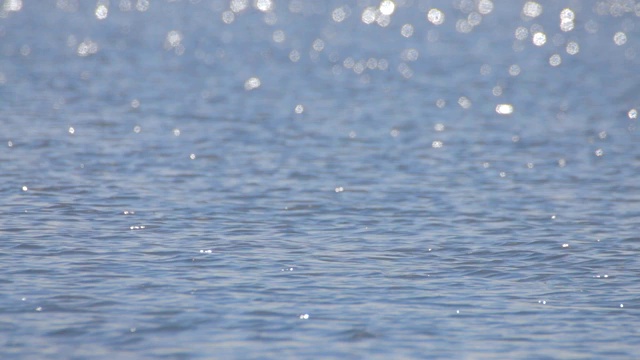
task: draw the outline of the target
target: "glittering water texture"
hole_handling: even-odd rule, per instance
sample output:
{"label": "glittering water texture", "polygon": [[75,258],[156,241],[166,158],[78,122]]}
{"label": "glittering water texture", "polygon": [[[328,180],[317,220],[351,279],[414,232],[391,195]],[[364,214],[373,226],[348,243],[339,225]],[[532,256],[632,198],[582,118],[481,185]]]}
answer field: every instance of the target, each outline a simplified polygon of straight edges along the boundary
{"label": "glittering water texture", "polygon": [[637,129],[640,4],[632,1],[428,1],[194,0],[2,1],[0,8],[0,130],[2,135],[0,187],[4,206],[0,209],[0,354],[3,359],[165,358],[169,359],[346,358],[372,359],[427,358],[635,358],[639,347],[639,293],[640,146]]}

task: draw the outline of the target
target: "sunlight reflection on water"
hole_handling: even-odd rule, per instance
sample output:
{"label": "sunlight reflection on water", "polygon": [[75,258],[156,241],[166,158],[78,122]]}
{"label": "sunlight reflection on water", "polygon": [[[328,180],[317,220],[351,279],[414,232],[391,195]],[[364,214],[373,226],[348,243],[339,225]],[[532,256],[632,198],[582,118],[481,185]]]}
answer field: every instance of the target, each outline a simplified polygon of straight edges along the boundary
{"label": "sunlight reflection on water", "polygon": [[634,357],[638,344],[632,314],[638,303],[633,275],[639,270],[637,220],[640,213],[637,70],[639,6],[633,1],[550,2],[430,1],[192,0],[55,1],[36,5],[18,0],[4,0],[0,9],[0,87],[3,93],[1,130],[7,144],[0,152],[3,206],[0,223],[5,240],[2,244],[3,353],[19,358],[112,356],[259,358],[263,357],[324,358],[522,357]]}

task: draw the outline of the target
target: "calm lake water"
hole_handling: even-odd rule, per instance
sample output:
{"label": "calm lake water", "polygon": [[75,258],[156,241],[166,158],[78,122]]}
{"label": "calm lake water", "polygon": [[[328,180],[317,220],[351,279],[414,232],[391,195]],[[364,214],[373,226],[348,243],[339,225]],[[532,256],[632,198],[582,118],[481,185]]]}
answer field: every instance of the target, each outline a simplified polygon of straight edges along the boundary
{"label": "calm lake water", "polygon": [[52,1],[2,0],[0,19],[0,358],[16,359],[636,359],[640,345],[640,152],[637,113],[640,103],[640,3],[629,1],[490,1],[364,0],[360,1],[266,0],[144,0]]}

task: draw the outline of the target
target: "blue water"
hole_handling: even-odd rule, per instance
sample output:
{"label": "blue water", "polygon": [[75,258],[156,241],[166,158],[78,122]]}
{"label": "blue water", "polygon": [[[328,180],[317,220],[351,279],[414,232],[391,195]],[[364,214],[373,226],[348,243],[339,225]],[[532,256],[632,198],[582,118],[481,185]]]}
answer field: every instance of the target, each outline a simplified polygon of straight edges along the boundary
{"label": "blue water", "polygon": [[[632,359],[640,348],[640,234],[640,151],[635,108],[640,110],[640,5],[630,1],[450,2],[396,1],[394,9],[385,1],[172,1],[116,0],[91,2],[68,0],[41,2],[5,0],[0,15],[0,348],[1,359],[401,359],[405,358],[456,359]],[[431,23],[426,14],[435,7],[445,15],[442,25]]]}

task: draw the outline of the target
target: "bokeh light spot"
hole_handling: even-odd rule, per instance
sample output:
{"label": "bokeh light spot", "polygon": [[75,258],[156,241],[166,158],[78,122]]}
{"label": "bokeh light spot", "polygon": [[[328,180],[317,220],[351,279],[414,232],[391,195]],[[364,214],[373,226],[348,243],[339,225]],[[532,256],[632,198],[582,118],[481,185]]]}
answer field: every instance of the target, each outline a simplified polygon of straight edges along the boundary
{"label": "bokeh light spot", "polygon": [[458,103],[462,108],[466,109],[470,108],[472,104],[470,100],[466,97],[463,96],[458,99]]}
{"label": "bokeh light spot", "polygon": [[522,12],[523,15],[530,18],[534,18],[537,17],[542,14],[543,8],[539,3],[533,1],[529,1],[524,4]]}
{"label": "bokeh light spot", "polygon": [[546,34],[542,32],[537,32],[533,34],[532,43],[537,46],[542,46],[546,43],[547,39]]}
{"label": "bokeh light spot", "polygon": [[108,7],[104,4],[100,4],[96,7],[95,14],[96,18],[99,20],[103,20],[107,18],[108,14]]}
{"label": "bokeh light spot", "polygon": [[363,10],[363,12],[361,16],[361,21],[366,24],[372,24],[376,19],[376,8],[372,7],[368,7]]}
{"label": "bokeh light spot", "polygon": [[574,55],[578,53],[580,49],[579,48],[579,44],[576,42],[572,42],[574,41],[567,43],[566,48],[566,52],[571,55]]}
{"label": "bokeh light spot", "polygon": [[230,10],[235,13],[238,13],[244,11],[248,6],[248,0],[231,0],[230,5]]}
{"label": "bokeh light spot", "polygon": [[273,8],[273,1],[271,0],[256,0],[254,4],[255,8],[263,12],[268,12],[272,10]]}
{"label": "bokeh light spot", "polygon": [[384,0],[380,3],[379,10],[382,15],[392,15],[395,10],[395,4],[393,1],[389,0]]}
{"label": "bokeh light spot", "polygon": [[619,46],[624,45],[627,41],[627,37],[625,33],[623,32],[618,32],[614,35],[613,39],[615,44]]}
{"label": "bokeh light spot", "polygon": [[274,42],[278,43],[282,43],[286,38],[284,31],[280,30],[277,30],[273,32],[272,38]]}
{"label": "bokeh light spot", "polygon": [[508,115],[513,113],[513,106],[510,104],[498,104],[496,107],[496,112],[501,115]]}
{"label": "bokeh light spot", "polygon": [[479,0],[481,1],[478,1],[477,9],[478,7],[478,12],[483,15],[487,15],[493,11],[494,5],[492,1],[490,0]]}
{"label": "bokeh light spot", "polygon": [[338,23],[344,21],[348,15],[346,10],[344,6],[342,7],[336,8],[332,13],[332,17],[333,21],[338,22]]}
{"label": "bokeh light spot", "polygon": [[509,75],[513,76],[517,76],[521,73],[521,69],[519,65],[515,64],[513,65],[511,65],[508,70],[509,74]]}
{"label": "bokeh light spot", "polygon": [[410,24],[406,24],[402,26],[401,31],[401,35],[407,38],[411,37],[413,35],[414,31],[414,27]]}
{"label": "bokeh light spot", "polygon": [[78,45],[77,52],[78,56],[84,57],[92,55],[97,53],[98,51],[98,44],[95,42],[89,39],[87,39]]}
{"label": "bokeh light spot", "polygon": [[516,39],[521,40],[525,40],[528,36],[529,32],[527,28],[522,26],[521,26],[517,28],[516,27],[515,34]]}
{"label": "bokeh light spot", "polygon": [[224,11],[221,16],[222,20],[225,24],[231,24],[235,19],[235,14],[233,11],[229,10],[228,11]]}
{"label": "bokeh light spot", "polygon": [[553,54],[549,59],[549,64],[552,66],[558,66],[562,63],[562,59],[560,55],[558,54]]}
{"label": "bokeh light spot", "polygon": [[250,91],[258,88],[261,86],[261,82],[259,78],[255,77],[251,77],[245,81],[244,86],[245,90]]}
{"label": "bokeh light spot", "polygon": [[444,23],[445,19],[445,14],[440,10],[436,8],[431,8],[427,14],[427,17],[428,21],[435,25],[440,25]]}

